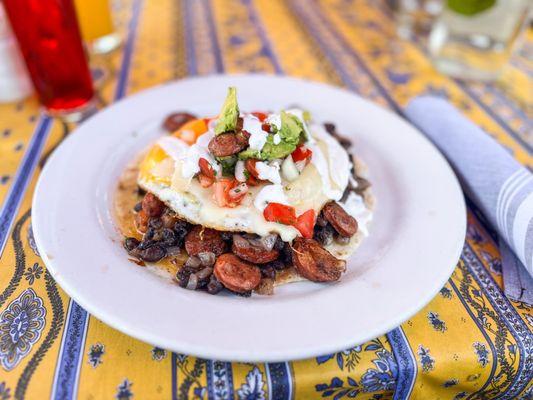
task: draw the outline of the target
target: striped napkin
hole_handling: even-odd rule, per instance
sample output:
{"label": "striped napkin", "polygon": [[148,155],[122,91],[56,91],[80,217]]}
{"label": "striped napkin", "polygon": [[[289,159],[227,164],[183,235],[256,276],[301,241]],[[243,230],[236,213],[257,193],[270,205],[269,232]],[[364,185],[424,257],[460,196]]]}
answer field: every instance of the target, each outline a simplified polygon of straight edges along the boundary
{"label": "striped napkin", "polygon": [[421,96],[412,100],[405,109],[405,116],[423,131],[426,135],[440,150],[449,161],[459,178],[468,197],[473,201],[500,236],[500,245],[505,293],[511,299],[533,304],[533,174],[516,161],[504,148],[478,127],[467,119],[447,101],[441,98],[430,96]]}

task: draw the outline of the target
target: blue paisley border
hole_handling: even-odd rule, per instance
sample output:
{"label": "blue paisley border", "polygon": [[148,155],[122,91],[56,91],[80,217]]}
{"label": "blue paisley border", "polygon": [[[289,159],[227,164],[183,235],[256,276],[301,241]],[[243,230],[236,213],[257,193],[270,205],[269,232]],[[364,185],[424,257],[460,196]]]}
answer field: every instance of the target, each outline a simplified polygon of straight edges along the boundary
{"label": "blue paisley border", "polygon": [[265,367],[268,385],[268,399],[283,399],[289,400],[294,397],[293,390],[293,375],[291,370],[291,366],[289,362],[282,362],[278,363],[266,363]]}
{"label": "blue paisley border", "polygon": [[[462,295],[459,289],[455,284],[451,278],[449,282],[450,285],[455,292],[458,298],[469,315],[485,339],[491,349],[492,359],[493,360],[497,360],[497,352],[493,342],[484,329],[476,317],[473,313],[465,300]],[[492,364],[490,373],[483,386],[476,391],[480,392],[487,388],[494,376],[496,370],[497,362],[495,361]],[[461,257],[466,264],[463,254]]]}
{"label": "blue paisley border", "polygon": [[207,360],[206,365],[207,384],[208,396],[209,400],[231,400],[234,398],[233,381],[233,375],[231,363],[219,361]]}
{"label": "blue paisley border", "polygon": [[7,195],[4,203],[0,211],[0,256],[1,256],[9,237],[9,233],[30,179],[38,163],[39,157],[50,131],[53,121],[49,116],[42,115],[32,136],[12,184]]}
{"label": "blue paisley border", "polygon": [[533,377],[533,336],[523,320],[503,293],[490,274],[485,268],[479,258],[467,242],[463,252],[463,257],[466,266],[487,297],[492,307],[500,316],[516,341],[520,355],[520,359],[515,380],[505,391],[502,395],[502,399],[514,399],[524,390]]}
{"label": "blue paisley border", "polygon": [[[61,346],[58,357],[59,362],[57,363],[52,391],[52,398],[60,399],[71,398],[76,395],[83,352],[88,324],[89,314],[73,300],[70,300],[69,309]],[[126,95],[127,85],[138,24],[143,3],[143,0],[134,0],[132,6],[132,13],[129,25],[127,38],[124,49],[119,78],[117,84],[115,95],[115,100],[118,100]]]}
{"label": "blue paisley border", "polygon": [[71,300],[67,314],[66,325],[63,335],[60,348],[58,361],[53,384],[51,398],[59,400],[75,398],[77,394],[78,379],[81,368],[81,364],[83,357],[83,350],[87,332],[89,320],[89,314],[80,306],[75,301]]}
{"label": "blue paisley border", "polygon": [[402,328],[398,327],[390,332],[386,335],[391,346],[395,358],[398,364],[398,375],[393,400],[400,400],[409,398],[415,382],[418,368],[415,357]]}

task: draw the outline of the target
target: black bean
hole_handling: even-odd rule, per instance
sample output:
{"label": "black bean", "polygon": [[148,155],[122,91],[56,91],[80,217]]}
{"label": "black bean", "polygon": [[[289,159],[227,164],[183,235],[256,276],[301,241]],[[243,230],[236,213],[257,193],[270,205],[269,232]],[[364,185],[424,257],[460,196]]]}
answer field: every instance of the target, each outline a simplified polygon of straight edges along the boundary
{"label": "black bean", "polygon": [[238,292],[230,291],[234,294],[240,297],[244,297],[246,298],[251,297],[252,293],[252,291],[240,292]]}
{"label": "black bean", "polygon": [[138,186],[137,191],[138,195],[143,196],[147,193],[146,190],[145,190],[142,188]]}
{"label": "black bean", "polygon": [[185,288],[187,286],[192,270],[186,267],[182,267],[177,273],[176,275],[176,279],[178,283],[178,285]]}
{"label": "black bean", "polygon": [[151,218],[149,221],[149,227],[156,229],[156,230],[161,228],[163,225],[163,223],[161,219],[159,218]]}
{"label": "black bean", "polygon": [[142,208],[142,202],[137,202],[139,203],[135,204],[134,208],[133,208],[135,212],[140,212]]}
{"label": "black bean", "polygon": [[292,263],[292,251],[291,247],[289,243],[285,243],[283,248],[280,253],[280,255],[278,259],[282,262],[287,265],[291,265]]}
{"label": "black bean", "polygon": [[206,267],[196,273],[195,274],[197,278],[198,282],[197,283],[197,289],[201,289],[206,288],[210,281],[210,277],[212,276],[213,272],[213,268],[209,267]]}
{"label": "black bean", "polygon": [[201,266],[201,262],[199,258],[195,256],[190,256],[187,260],[184,266],[190,269],[197,269]]}
{"label": "black bean", "polygon": [[287,268],[287,265],[280,260],[278,259],[279,260],[275,260],[265,265],[273,268],[279,271]]}
{"label": "black bean", "polygon": [[207,292],[210,294],[214,295],[220,292],[223,288],[223,286],[214,275],[211,275],[209,282],[207,285]]}
{"label": "black bean", "polygon": [[370,182],[364,178],[358,176],[356,179],[358,185],[355,189],[355,192],[358,194],[362,195],[365,190],[371,186]]}
{"label": "black bean", "polygon": [[262,276],[266,278],[275,279],[276,275],[276,269],[272,266],[267,264],[267,265],[261,267],[261,272]]}
{"label": "black bean", "polygon": [[178,246],[171,246],[166,248],[167,256],[172,257],[178,256],[181,252],[181,248]]}
{"label": "black bean", "polygon": [[222,232],[221,235],[223,240],[226,241],[231,241],[232,239],[233,233],[231,232]]}
{"label": "black bean", "polygon": [[139,251],[140,250],[144,250],[149,248],[157,244],[157,242],[153,240],[145,240],[143,239],[138,246]]}
{"label": "black bean", "polygon": [[323,227],[325,227],[328,223],[327,219],[325,218],[323,213],[321,211],[318,216],[316,221],[316,225]]}
{"label": "black bean", "polygon": [[155,246],[150,247],[142,251],[141,250],[140,256],[142,260],[149,262],[156,262],[160,260],[165,257],[166,253],[165,249],[160,246],[155,245]]}
{"label": "black bean", "polygon": [[350,237],[340,236],[342,235],[338,235],[335,237],[335,241],[340,244],[344,244],[344,245],[349,243],[351,238]]}
{"label": "black bean", "polygon": [[278,251],[281,251],[285,246],[285,242],[280,238],[282,237],[278,236],[275,243],[273,248]]}
{"label": "black bean", "polygon": [[341,135],[337,132],[336,127],[333,123],[324,123],[324,127],[328,133],[336,139],[340,144],[340,145],[346,149],[349,149],[352,145],[352,144],[351,140]]}
{"label": "black bean", "polygon": [[334,123],[329,122],[325,122],[323,125],[327,132],[331,134],[331,133],[336,131],[336,127]]}
{"label": "black bean", "polygon": [[149,227],[143,237],[143,241],[149,241],[153,239],[154,239],[155,233],[156,235],[156,231],[154,228],[150,227]]}
{"label": "black bean", "polygon": [[124,246],[127,251],[130,252],[135,249],[139,245],[139,241],[135,238],[131,237],[129,237],[124,240]]}
{"label": "black bean", "polygon": [[176,240],[176,245],[181,246],[179,247],[183,246],[184,241],[185,237],[188,233],[192,226],[187,222],[183,220],[179,220],[175,223],[174,228],[174,229]]}
{"label": "black bean", "polygon": [[334,230],[332,226],[329,223],[324,226],[320,226],[316,225],[314,229],[314,234],[313,238],[317,241],[323,246],[326,246],[332,243],[334,236]]}
{"label": "black bean", "polygon": [[162,241],[162,245],[166,247],[170,247],[176,245],[177,240],[176,239],[176,235],[172,229],[167,228],[163,228],[161,235],[162,236],[161,241]]}
{"label": "black bean", "polygon": [[211,252],[202,252],[198,254],[198,259],[199,257],[202,266],[206,267],[210,267],[214,265],[215,261],[215,254]]}
{"label": "black bean", "polygon": [[191,290],[197,290],[199,287],[199,281],[197,276],[195,273],[191,273],[188,280],[187,284],[185,288]]}

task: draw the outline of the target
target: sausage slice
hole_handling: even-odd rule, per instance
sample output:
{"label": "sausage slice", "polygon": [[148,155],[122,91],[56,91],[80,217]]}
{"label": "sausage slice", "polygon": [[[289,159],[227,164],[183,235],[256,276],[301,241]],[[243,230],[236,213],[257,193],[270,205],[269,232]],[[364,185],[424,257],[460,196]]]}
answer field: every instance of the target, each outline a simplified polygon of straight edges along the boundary
{"label": "sausage slice", "polygon": [[164,121],[163,125],[164,129],[170,133],[174,132],[180,128],[186,123],[191,120],[196,119],[195,115],[185,112],[176,112],[168,115]]}
{"label": "sausage slice", "polygon": [[354,235],[357,231],[358,227],[357,221],[344,210],[338,203],[332,201],[323,206],[322,212],[327,220],[340,235],[346,237],[350,237]]}
{"label": "sausage slice", "polygon": [[220,232],[213,229],[207,228],[197,225],[192,228],[185,238],[185,248],[189,256],[195,256],[203,252],[211,252],[218,256],[226,251],[226,244]]}
{"label": "sausage slice", "polygon": [[263,247],[253,244],[241,235],[235,234],[233,238],[232,252],[240,258],[246,261],[256,264],[264,264],[272,261],[278,258],[279,254],[279,251],[273,248],[269,250]]}
{"label": "sausage slice", "polygon": [[144,197],[142,201],[142,211],[144,211],[148,217],[159,217],[163,212],[165,208],[165,204],[161,201],[154,195],[151,193],[147,193]]}
{"label": "sausage slice", "polygon": [[292,260],[295,267],[299,274],[305,278],[315,282],[324,282],[337,281],[346,268],[345,261],[337,259],[326,250],[321,247],[319,243],[312,239],[296,238],[292,245]]}
{"label": "sausage slice", "polygon": [[235,292],[242,293],[248,292],[258,287],[261,281],[261,273],[258,267],[241,260],[233,254],[229,253],[225,253],[218,257],[214,267],[214,275],[225,287]]}
{"label": "sausage slice", "polygon": [[223,157],[230,156],[236,154],[245,149],[248,145],[249,134],[245,131],[241,131],[237,133],[225,133],[215,136],[210,142],[208,146],[209,151],[216,157]]}

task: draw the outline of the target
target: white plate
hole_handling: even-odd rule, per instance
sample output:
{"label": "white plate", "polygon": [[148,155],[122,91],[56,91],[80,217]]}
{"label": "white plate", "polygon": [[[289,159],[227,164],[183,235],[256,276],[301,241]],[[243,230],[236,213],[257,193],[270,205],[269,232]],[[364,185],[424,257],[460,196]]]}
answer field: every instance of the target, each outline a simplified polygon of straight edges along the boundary
{"label": "white plate", "polygon": [[[291,78],[255,75],[239,75],[188,79],[151,89],[121,101],[94,116],[72,133],[54,153],[41,174],[33,202],[33,227],[38,248],[50,272],[66,292],[90,313],[113,327],[139,339],[170,350],[215,359],[249,361],[278,361],[309,357],[341,350],[373,338],[395,328],[429,302],[450,276],[460,255],[465,236],[466,214],[461,188],[446,161],[418,131],[395,115],[347,91],[321,84]],[[348,263],[347,273],[336,284],[295,283],[277,288],[274,296],[253,296],[249,298],[210,295],[181,289],[176,284],[130,262],[113,221],[111,203],[117,179],[126,164],[144,147],[162,133],[159,128],[163,117],[173,110],[187,110],[202,115],[216,115],[230,85],[238,87],[239,104],[243,110],[277,110],[295,103],[311,111],[316,120],[336,122],[340,132],[354,139],[356,152],[368,165],[377,203],[371,234]]]}

